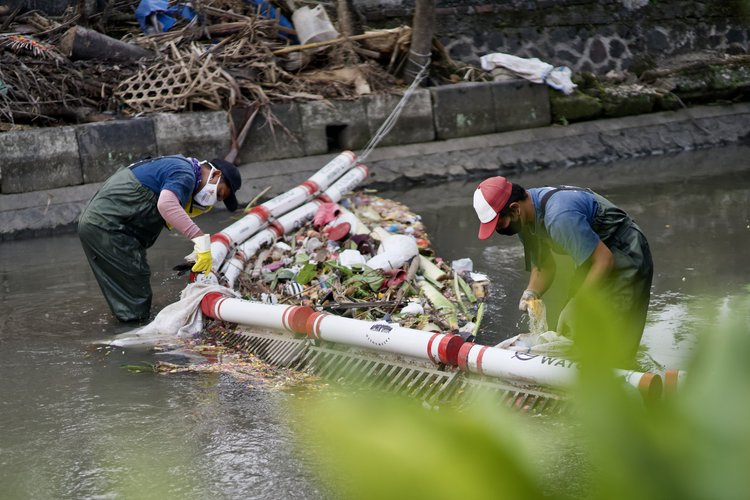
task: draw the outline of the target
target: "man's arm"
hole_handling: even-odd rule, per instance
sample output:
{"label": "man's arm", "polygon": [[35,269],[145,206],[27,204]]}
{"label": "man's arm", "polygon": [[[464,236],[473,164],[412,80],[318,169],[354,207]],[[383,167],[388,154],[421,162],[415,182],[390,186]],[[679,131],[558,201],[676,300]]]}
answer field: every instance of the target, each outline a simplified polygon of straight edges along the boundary
{"label": "man's arm", "polygon": [[157,205],[160,214],[164,220],[187,238],[191,240],[204,234],[201,230],[190,218],[180,204],[176,194],[170,190],[165,189],[160,192]]}
{"label": "man's arm", "polygon": [[550,256],[540,265],[542,266],[532,265],[529,281],[527,286],[527,290],[531,290],[541,297],[549,288],[554,280],[556,272],[556,265],[554,259]]}
{"label": "man's arm", "polygon": [[589,259],[591,264],[588,272],[581,286],[581,290],[591,290],[599,286],[608,277],[614,266],[614,257],[610,249],[600,240]]}

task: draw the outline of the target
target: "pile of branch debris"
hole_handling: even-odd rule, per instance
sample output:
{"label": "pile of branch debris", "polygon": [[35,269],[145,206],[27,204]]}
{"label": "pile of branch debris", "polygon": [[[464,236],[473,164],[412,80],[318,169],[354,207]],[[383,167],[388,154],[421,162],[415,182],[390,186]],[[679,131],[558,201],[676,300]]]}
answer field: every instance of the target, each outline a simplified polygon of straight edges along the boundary
{"label": "pile of branch debris", "polygon": [[[71,7],[60,18],[0,6],[0,124],[28,123],[41,126],[104,120],[150,112],[230,109],[235,106],[264,105],[285,100],[350,99],[370,92],[400,92],[404,82],[398,78],[407,59],[412,32],[409,26],[367,32],[348,20],[349,13],[338,11],[338,22],[332,22],[322,5],[295,7],[293,3],[275,6],[264,0],[207,0],[184,5],[164,0],[110,0],[103,11],[88,16]],[[448,57],[443,47],[435,39],[433,46],[432,79],[452,81],[462,80],[462,68]],[[464,71],[468,78],[483,78],[480,71]]]}

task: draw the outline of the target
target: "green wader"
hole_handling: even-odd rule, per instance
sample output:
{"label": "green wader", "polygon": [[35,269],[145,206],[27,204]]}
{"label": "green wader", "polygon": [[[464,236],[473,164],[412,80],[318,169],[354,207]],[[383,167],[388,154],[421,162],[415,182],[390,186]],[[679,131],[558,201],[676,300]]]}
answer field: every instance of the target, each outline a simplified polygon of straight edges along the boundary
{"label": "green wader", "polygon": [[[614,259],[614,266],[604,287],[605,299],[618,318],[613,319],[626,337],[624,359],[633,360],[639,346],[646,320],[653,274],[653,263],[649,245],[639,226],[622,210],[600,195],[592,192],[596,198],[598,207],[592,227],[602,241],[612,252]],[[570,297],[574,296],[589,271],[590,264],[576,268],[571,282]],[[584,190],[579,188],[562,187],[547,192],[540,201],[542,222],[548,198],[560,190]]]}
{"label": "green wader", "polygon": [[[623,211],[603,197],[596,195],[598,208],[593,227],[602,241],[612,252],[614,259],[614,266],[604,288],[614,312],[618,314],[619,325],[627,340],[624,359],[634,359],[638,349],[645,325],[650,297],[653,274],[653,263],[649,245],[639,226]],[[575,292],[585,278],[589,266],[583,266],[574,273],[571,293]]]}
{"label": "green wader", "polygon": [[153,245],[165,224],[157,209],[157,195],[141,184],[129,168],[123,168],[109,178],[84,209],[79,219],[78,232],[85,253],[99,285],[114,315],[121,321],[135,321],[149,318],[152,296],[150,281],[150,271],[145,250]]}

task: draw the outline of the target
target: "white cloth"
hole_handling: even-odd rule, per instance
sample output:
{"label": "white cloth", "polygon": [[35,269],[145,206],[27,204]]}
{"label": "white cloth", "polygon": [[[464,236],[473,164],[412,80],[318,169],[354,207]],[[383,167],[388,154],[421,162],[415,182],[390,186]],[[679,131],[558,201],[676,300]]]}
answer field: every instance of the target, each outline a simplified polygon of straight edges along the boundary
{"label": "white cloth", "polygon": [[167,306],[159,312],[153,321],[147,325],[119,335],[106,344],[119,347],[143,347],[174,343],[179,339],[187,339],[198,334],[203,329],[203,317],[200,306],[201,301],[206,294],[213,292],[218,292],[225,296],[239,297],[238,293],[226,287],[217,284],[193,283],[181,291],[180,300]]}
{"label": "white cloth", "polygon": [[530,58],[526,59],[511,55],[502,53],[493,53],[485,55],[480,58],[481,67],[486,71],[490,71],[497,67],[502,67],[507,69],[519,76],[535,83],[546,83],[551,87],[562,92],[568,96],[578,86],[571,81],[571,70],[565,66],[555,67],[548,63],[544,62],[537,58]]}

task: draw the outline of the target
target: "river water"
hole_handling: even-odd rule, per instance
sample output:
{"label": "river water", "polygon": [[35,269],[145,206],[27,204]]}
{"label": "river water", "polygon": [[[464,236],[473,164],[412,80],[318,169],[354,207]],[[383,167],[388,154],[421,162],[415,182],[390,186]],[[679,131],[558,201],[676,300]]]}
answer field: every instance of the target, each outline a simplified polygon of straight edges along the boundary
{"label": "river water", "polygon": [[[298,451],[282,410],[294,391],[271,391],[261,380],[239,381],[223,375],[158,375],[130,373],[120,365],[150,359],[148,354],[92,351],[90,343],[130,329],[112,320],[75,235],[66,231],[55,237],[0,243],[0,490],[3,498],[175,498],[321,498],[331,494],[315,480],[315,469]],[[573,184],[591,187],[634,215],[650,241],[655,264],[652,300],[641,359],[656,366],[683,368],[693,349],[695,335],[709,325],[724,300],[743,291],[750,281],[747,251],[750,246],[750,171],[748,147],[731,147],[726,149],[527,174],[511,178],[527,187],[551,184]],[[475,270],[489,275],[493,287],[478,342],[491,344],[524,330],[516,305],[527,281],[520,244],[515,238],[494,237],[484,243],[476,239],[477,225],[470,201],[478,179],[380,193],[403,202],[422,216],[436,252],[447,260],[471,257]],[[169,271],[191,248],[181,237],[165,233],[149,253],[155,292],[154,311],[176,300],[185,281]],[[215,232],[233,221],[225,211],[203,218],[204,229]],[[550,314],[556,314],[553,289]]]}

